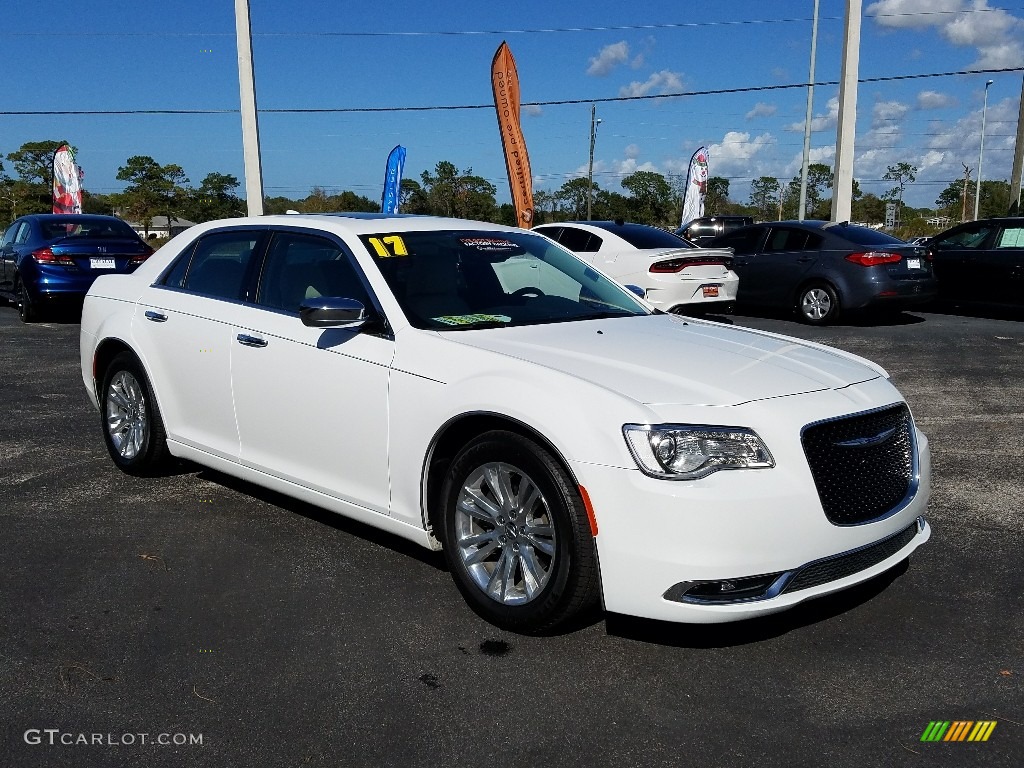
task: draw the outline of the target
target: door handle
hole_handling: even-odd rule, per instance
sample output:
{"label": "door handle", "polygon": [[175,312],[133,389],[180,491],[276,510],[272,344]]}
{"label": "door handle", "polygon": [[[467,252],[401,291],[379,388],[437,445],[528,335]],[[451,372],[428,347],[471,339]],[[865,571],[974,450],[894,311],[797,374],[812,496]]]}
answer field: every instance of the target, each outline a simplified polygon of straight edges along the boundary
{"label": "door handle", "polygon": [[813,257],[802,257],[797,259],[798,264],[799,263],[805,263],[814,261],[816,259]]}
{"label": "door handle", "polygon": [[153,311],[146,311],[145,314],[146,319],[156,322],[164,323],[168,319],[166,315]]}
{"label": "door handle", "polygon": [[261,338],[245,334],[238,334],[236,338],[239,343],[246,346],[262,348],[267,346],[268,342]]}

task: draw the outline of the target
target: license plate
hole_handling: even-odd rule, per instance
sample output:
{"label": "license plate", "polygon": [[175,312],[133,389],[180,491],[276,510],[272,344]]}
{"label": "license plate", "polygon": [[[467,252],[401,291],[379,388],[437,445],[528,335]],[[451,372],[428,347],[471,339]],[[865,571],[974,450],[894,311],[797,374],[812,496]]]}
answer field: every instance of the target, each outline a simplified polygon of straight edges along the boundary
{"label": "license plate", "polygon": [[706,298],[719,297],[719,286],[715,285],[710,286],[703,286],[702,289],[703,297]]}
{"label": "license plate", "polygon": [[907,261],[907,267],[910,269],[921,269],[921,260],[918,258],[908,258]]}
{"label": "license plate", "polygon": [[115,259],[111,258],[90,258],[90,267],[93,269],[116,269]]}

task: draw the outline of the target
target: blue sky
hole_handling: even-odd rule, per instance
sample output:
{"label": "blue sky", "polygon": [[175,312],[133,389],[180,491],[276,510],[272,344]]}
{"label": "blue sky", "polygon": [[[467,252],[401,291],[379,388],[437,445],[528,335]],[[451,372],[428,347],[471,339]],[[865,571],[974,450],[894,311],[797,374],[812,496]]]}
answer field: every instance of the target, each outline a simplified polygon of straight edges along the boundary
{"label": "blue sky", "polygon": [[[505,4],[444,1],[381,4],[294,0],[250,0],[258,101],[260,110],[482,105],[491,103],[489,65],[498,44],[507,39],[518,64],[523,103],[801,84],[807,81],[813,0],[748,0],[555,3],[526,0],[514,16]],[[187,0],[159,5],[125,0],[68,0],[57,9],[33,2],[12,5],[0,37],[5,52],[0,111],[190,109],[237,110],[239,100],[232,0]],[[407,147],[406,177],[415,177],[444,159],[493,181],[500,202],[510,199],[493,109],[321,114],[261,113],[260,121],[265,193],[303,198],[314,185],[380,198],[386,153],[398,142]],[[601,123],[595,153],[595,182],[619,192],[621,177],[638,169],[682,175],[694,148],[710,146],[710,174],[730,178],[732,198],[746,203],[750,180],[766,174],[788,180],[799,172],[806,89],[793,89],[596,104]],[[855,175],[864,191],[881,194],[892,185],[881,179],[887,166],[904,160],[919,167],[918,180],[905,194],[910,205],[927,206],[967,166],[977,169],[985,79],[990,79],[983,178],[1009,179],[1022,79],[1019,72],[865,83],[859,90]],[[861,79],[1024,65],[1024,4],[1019,0],[993,5],[987,0],[865,0],[860,67]],[[195,186],[211,171],[244,176],[238,113],[193,115],[0,116],[0,155],[27,141],[67,137],[78,149],[88,191],[107,193],[121,189],[116,172],[131,154],[151,155],[159,164],[179,163]],[[580,104],[524,107],[523,123],[536,189],[555,190],[568,179],[587,172],[590,102]],[[839,80],[845,1],[821,0],[816,81]],[[811,161],[833,162],[838,88],[816,87]]]}

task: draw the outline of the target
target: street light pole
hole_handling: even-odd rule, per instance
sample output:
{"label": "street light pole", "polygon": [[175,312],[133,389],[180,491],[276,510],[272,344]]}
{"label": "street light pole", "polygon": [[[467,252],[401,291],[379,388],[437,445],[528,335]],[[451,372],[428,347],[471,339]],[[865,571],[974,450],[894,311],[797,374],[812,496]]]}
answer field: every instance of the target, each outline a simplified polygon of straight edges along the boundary
{"label": "street light pole", "polygon": [[596,118],[596,104],[592,104],[591,119],[588,176],[587,205],[587,221],[592,220],[593,176],[594,153],[595,147],[597,126],[603,121]]}
{"label": "street light pole", "polygon": [[974,220],[978,221],[983,167],[982,167],[984,148],[987,111],[988,88],[993,84],[994,80],[988,80],[985,85],[982,129],[981,134],[978,173],[974,209]]}
{"label": "street light pole", "polygon": [[806,203],[812,116],[813,112],[813,97],[815,74],[816,50],[819,10],[819,0],[814,0],[812,32],[810,54],[809,81],[807,95],[804,134],[801,177],[798,218],[802,222],[806,217]]}

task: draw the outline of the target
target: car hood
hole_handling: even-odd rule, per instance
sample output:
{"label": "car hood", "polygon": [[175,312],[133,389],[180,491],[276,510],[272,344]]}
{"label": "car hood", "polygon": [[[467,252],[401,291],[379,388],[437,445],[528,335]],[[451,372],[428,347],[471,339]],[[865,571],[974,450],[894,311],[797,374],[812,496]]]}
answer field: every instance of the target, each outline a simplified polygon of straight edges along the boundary
{"label": "car hood", "polygon": [[665,315],[654,315],[493,329],[442,332],[447,340],[536,364],[587,381],[649,405],[676,404],[723,406],[843,387],[885,376],[883,370],[853,355],[793,339],[747,329]]}

